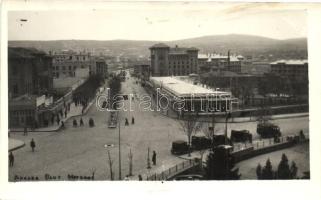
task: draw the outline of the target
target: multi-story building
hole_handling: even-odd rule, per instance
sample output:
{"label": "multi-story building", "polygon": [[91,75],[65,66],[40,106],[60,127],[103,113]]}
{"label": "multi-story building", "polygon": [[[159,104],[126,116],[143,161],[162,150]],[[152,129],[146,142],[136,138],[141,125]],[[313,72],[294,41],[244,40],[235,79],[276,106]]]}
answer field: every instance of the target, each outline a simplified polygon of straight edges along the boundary
{"label": "multi-story building", "polygon": [[306,60],[281,60],[271,63],[270,62],[271,69],[271,73],[274,73],[282,76],[286,76],[292,79],[296,79],[297,80],[299,79],[304,80],[308,80],[308,61]]}
{"label": "multi-story building", "polygon": [[52,57],[41,51],[31,48],[8,48],[8,63],[9,107],[9,126],[14,127],[31,126],[35,124],[45,125],[43,116],[47,115],[48,111],[45,107],[53,103],[53,97],[50,95],[53,91],[52,59]]}
{"label": "multi-story building", "polygon": [[153,45],[154,46],[150,47],[151,55],[151,76],[171,76],[169,75],[179,76],[188,75],[194,73],[198,73],[198,65],[197,61],[198,55],[198,49],[193,47],[189,48],[184,48],[176,46],[172,48],[162,43]]}
{"label": "multi-story building", "polygon": [[[73,51],[63,51],[59,53],[53,53],[53,71],[54,77],[58,78],[61,77],[74,77],[78,75],[76,74],[80,74],[82,77],[84,72],[87,75],[89,75],[89,69],[91,68],[92,62],[90,53],[83,52],[77,53]],[[80,71],[79,73],[76,71]]]}
{"label": "multi-story building", "polygon": [[107,78],[108,76],[108,66],[106,62],[103,58],[92,58],[92,64],[90,66],[90,72],[88,72],[92,75],[93,74],[98,74],[102,76],[103,78]]}
{"label": "multi-story building", "polygon": [[46,94],[52,92],[53,86],[52,61],[52,57],[48,55],[44,52],[31,48],[8,48],[8,75],[9,83],[8,81],[9,91],[9,97],[16,97],[27,93],[35,95]]}
{"label": "multi-story building", "polygon": [[218,54],[201,54],[199,55],[198,56],[198,64],[199,68],[202,68],[202,71],[218,71],[220,70],[225,71],[229,71],[237,73],[241,73],[241,62],[243,59],[243,57],[239,55],[240,56],[230,55],[228,54],[227,56]]}

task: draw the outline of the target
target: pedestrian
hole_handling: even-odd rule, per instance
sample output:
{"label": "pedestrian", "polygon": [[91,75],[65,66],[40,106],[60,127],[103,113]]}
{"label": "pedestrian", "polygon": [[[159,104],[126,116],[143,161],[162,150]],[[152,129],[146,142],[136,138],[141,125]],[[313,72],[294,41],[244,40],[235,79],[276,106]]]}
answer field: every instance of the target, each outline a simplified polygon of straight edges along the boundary
{"label": "pedestrian", "polygon": [[61,121],[61,128],[64,128],[64,123],[65,122]]}
{"label": "pedestrian", "polygon": [[36,147],[34,139],[32,138],[31,142],[30,143],[31,149],[32,147],[32,152],[34,152],[35,147]]}
{"label": "pedestrian", "polygon": [[124,179],[125,181],[129,181],[129,176],[127,174]]}
{"label": "pedestrian", "polygon": [[64,114],[65,114],[65,118],[67,118],[67,109],[66,107]]}
{"label": "pedestrian", "polygon": [[135,122],[135,120],[133,116],[132,118],[132,124],[136,123]]}
{"label": "pedestrian", "polygon": [[157,152],[153,151],[152,159],[153,165],[156,165],[156,153]]}
{"label": "pedestrian", "polygon": [[128,120],[129,119],[125,118],[125,126],[128,126],[129,124]]}
{"label": "pedestrian", "polygon": [[9,158],[9,165],[11,168],[14,164],[14,156],[12,152],[13,151],[10,151]]}
{"label": "pedestrian", "polygon": [[144,180],[142,179],[142,175],[140,174],[138,175],[139,181],[140,181]]}
{"label": "pedestrian", "polygon": [[58,114],[56,118],[57,125],[59,125],[60,120]]}
{"label": "pedestrian", "polygon": [[80,118],[80,123],[79,121],[80,125],[81,126],[85,125],[84,124],[83,120],[84,119]]}
{"label": "pedestrian", "polygon": [[53,126],[54,122],[54,115],[52,113],[51,119],[51,123]]}
{"label": "pedestrian", "polygon": [[73,127],[77,127],[77,122],[75,118],[73,121]]}
{"label": "pedestrian", "polygon": [[27,136],[28,135],[27,128],[28,127],[24,126],[24,134],[22,135]]}

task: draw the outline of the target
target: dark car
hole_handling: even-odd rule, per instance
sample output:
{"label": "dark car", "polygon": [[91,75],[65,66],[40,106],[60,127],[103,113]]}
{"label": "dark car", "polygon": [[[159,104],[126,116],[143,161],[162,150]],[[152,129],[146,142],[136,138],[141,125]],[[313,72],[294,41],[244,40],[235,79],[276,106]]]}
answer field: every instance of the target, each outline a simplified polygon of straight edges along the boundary
{"label": "dark car", "polygon": [[189,149],[187,142],[182,140],[178,140],[173,142],[172,143],[171,153],[175,155],[180,155],[188,153]]}
{"label": "dark car", "polygon": [[231,133],[231,140],[234,142],[243,142],[250,141],[248,142],[252,143],[252,134],[247,130],[232,130]]}
{"label": "dark car", "polygon": [[257,126],[257,133],[263,138],[270,138],[279,137],[281,136],[281,132],[279,126],[275,125],[271,123],[259,123]]}
{"label": "dark car", "polygon": [[199,150],[203,149],[207,149],[211,147],[212,142],[211,139],[207,138],[204,136],[192,136],[192,145],[193,149]]}

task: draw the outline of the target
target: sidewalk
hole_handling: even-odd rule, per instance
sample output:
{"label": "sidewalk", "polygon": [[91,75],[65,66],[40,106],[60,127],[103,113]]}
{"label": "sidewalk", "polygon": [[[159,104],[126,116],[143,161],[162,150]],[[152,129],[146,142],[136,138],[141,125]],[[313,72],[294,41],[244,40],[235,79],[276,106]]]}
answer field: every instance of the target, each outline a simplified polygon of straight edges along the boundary
{"label": "sidewalk", "polygon": [[140,180],[138,178],[139,173],[142,177],[143,181],[146,181],[148,176],[150,176],[154,174],[159,174],[181,163],[186,160],[175,156],[170,159],[165,160],[161,162],[161,164],[159,163],[155,166],[154,166],[151,161],[151,168],[149,169],[147,169],[147,162],[145,168],[140,170],[136,172],[134,172],[134,175],[128,178],[131,180],[136,181]]}
{"label": "sidewalk", "polygon": [[12,151],[16,150],[25,146],[25,143],[24,142],[20,140],[14,139],[9,138],[8,142],[9,146],[9,152]]}
{"label": "sidewalk", "polygon": [[[93,104],[96,102],[96,98],[93,98],[92,100],[85,109],[83,113],[82,112],[82,106],[75,106],[75,103],[71,103],[70,107],[70,111],[67,113],[67,117],[60,120],[64,122],[64,123],[71,118],[82,115],[85,115]],[[60,127],[61,129],[61,124],[57,125],[55,122],[54,125],[51,125],[47,127],[43,127],[35,129],[28,129],[28,132],[54,132],[59,131]],[[24,128],[14,128],[10,129],[10,132],[23,132],[24,130]],[[104,92],[106,90],[102,90],[101,92],[96,95],[98,95]]]}

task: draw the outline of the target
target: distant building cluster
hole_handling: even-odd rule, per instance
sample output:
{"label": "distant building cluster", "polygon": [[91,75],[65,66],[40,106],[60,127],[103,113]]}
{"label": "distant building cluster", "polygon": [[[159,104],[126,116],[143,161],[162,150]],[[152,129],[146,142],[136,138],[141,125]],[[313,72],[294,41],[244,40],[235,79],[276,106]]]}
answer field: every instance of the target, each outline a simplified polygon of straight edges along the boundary
{"label": "distant building cluster", "polygon": [[210,71],[214,72],[219,71],[229,71],[237,73],[241,73],[242,72],[241,68],[241,63],[244,59],[242,55],[235,56],[237,55],[230,55],[228,52],[228,55],[214,54],[199,54],[198,57],[198,65],[201,70],[205,72],[210,72]]}
{"label": "distant building cluster", "polygon": [[188,75],[194,73],[198,73],[198,60],[197,62],[198,54],[198,49],[193,47],[189,48],[174,46],[176,47],[172,48],[162,43],[152,45],[154,46],[150,47],[151,57],[151,76],[181,76]]}
{"label": "distant building cluster", "polygon": [[107,77],[107,65],[105,61],[103,59],[92,56],[91,55],[90,53],[83,52],[79,52],[79,53],[69,50],[68,51],[64,51],[57,53],[50,53],[53,57],[53,73],[55,78],[64,77],[75,77],[84,78],[91,74],[100,74],[104,77]]}
{"label": "distant building cluster", "polygon": [[308,61],[306,60],[280,60],[269,64],[271,67],[271,73],[273,73],[277,74],[281,76],[286,76],[292,79],[298,80],[299,79],[304,80],[308,80]]}

